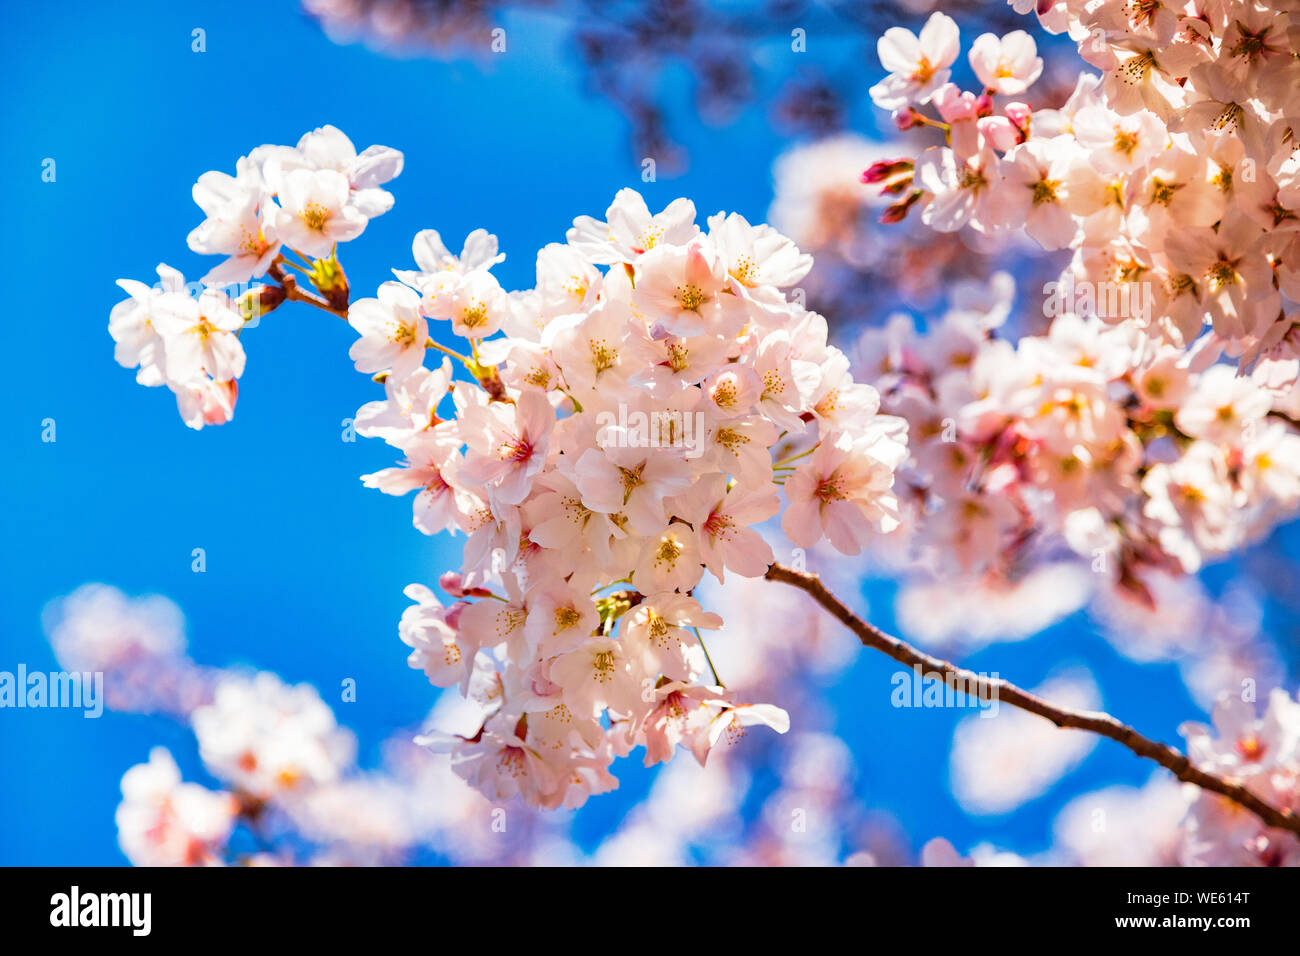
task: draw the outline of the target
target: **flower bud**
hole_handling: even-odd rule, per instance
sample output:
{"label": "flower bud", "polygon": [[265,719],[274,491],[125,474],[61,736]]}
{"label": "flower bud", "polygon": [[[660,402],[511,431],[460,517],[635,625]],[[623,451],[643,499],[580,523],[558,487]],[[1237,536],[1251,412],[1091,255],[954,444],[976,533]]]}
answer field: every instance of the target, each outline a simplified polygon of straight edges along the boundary
{"label": "flower bud", "polygon": [[918,114],[913,108],[908,107],[894,112],[893,119],[896,128],[902,131],[910,129],[917,125],[918,119]]}
{"label": "flower bud", "polygon": [[347,310],[349,302],[349,287],[346,275],[334,252],[327,258],[314,260],[309,277],[310,281],[334,309]]}
{"label": "flower bud", "polygon": [[259,285],[251,289],[237,300],[235,304],[238,311],[246,323],[256,320],[273,310],[285,301],[286,293],[283,287],[278,285],[272,286]]}
{"label": "flower bud", "polygon": [[908,197],[886,208],[878,220],[883,224],[895,224],[904,220],[907,216],[911,208],[924,194],[922,190],[914,190]]}
{"label": "flower bud", "polygon": [[450,596],[454,598],[462,598],[467,596],[478,597],[491,597],[491,590],[479,587],[465,587],[465,579],[462,573],[455,571],[448,571],[439,576],[439,587]]}
{"label": "flower bud", "polygon": [[913,167],[913,161],[904,159],[880,161],[874,163],[861,174],[860,181],[865,184],[874,184],[884,182],[905,171],[910,171]]}

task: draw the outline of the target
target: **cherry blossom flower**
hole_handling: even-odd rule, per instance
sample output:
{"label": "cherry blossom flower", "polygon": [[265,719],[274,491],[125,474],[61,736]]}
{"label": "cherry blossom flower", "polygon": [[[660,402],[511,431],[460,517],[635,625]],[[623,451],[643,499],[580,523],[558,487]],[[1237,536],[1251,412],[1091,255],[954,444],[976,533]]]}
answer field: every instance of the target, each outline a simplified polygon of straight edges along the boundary
{"label": "cherry blossom flower", "polygon": [[460,420],[462,437],[469,448],[461,474],[465,480],[490,487],[492,494],[504,504],[518,504],[528,495],[534,476],[545,466],[550,433],[555,423],[555,414],[546,397],[534,390],[521,395],[515,406],[504,406],[500,404],[472,405],[465,409]]}
{"label": "cherry blossom flower", "polygon": [[[190,233],[187,243],[194,252],[227,256],[226,261],[213,267],[202,280],[209,285],[243,282],[266,273],[280,249],[275,226],[275,215],[278,210],[269,192],[240,185],[237,180],[215,172],[204,173],[194,188],[194,197],[208,218]],[[224,183],[214,177],[224,177]]]}
{"label": "cherry blossom flower", "polygon": [[149,287],[135,280],[121,279],[117,283],[130,297],[117,304],[110,314],[109,331],[116,343],[115,358],[124,368],[138,368],[137,383],[147,386],[163,385],[166,381],[164,343],[162,337],[154,323],[154,311],[170,301],[169,295],[184,295],[185,283],[181,273],[161,263],[157,269],[160,280],[159,286]]}
{"label": "cherry blossom flower", "polygon": [[[1294,807],[1300,794],[1300,704],[1283,690],[1273,690],[1261,715],[1250,701],[1224,696],[1213,711],[1213,728],[1190,722],[1179,728],[1188,741],[1189,755],[1196,765],[1228,775],[1274,806]],[[1259,819],[1209,792],[1198,792],[1189,812],[1184,840],[1180,852],[1180,861],[1187,865],[1278,866],[1300,866],[1300,839],[1279,829],[1268,828]]]}
{"label": "cherry blossom flower", "polygon": [[742,302],[733,292],[731,283],[740,281],[729,276],[726,263],[712,244],[702,238],[693,240],[685,247],[663,245],[646,253],[638,262],[636,301],[664,332],[677,336],[692,336],[707,333],[734,335],[744,324],[746,313]]}
{"label": "cherry blossom flower", "polygon": [[166,376],[169,382],[183,385],[193,383],[206,376],[223,383],[242,375],[245,364],[245,353],[235,333],[242,329],[245,319],[232,309],[229,299],[216,289],[206,289],[197,297],[179,294],[166,295],[150,322],[163,339]]}
{"label": "cherry blossom flower", "polygon": [[822,442],[807,463],[801,465],[786,482],[786,493],[791,502],[782,519],[782,528],[793,542],[802,547],[810,547],[824,535],[844,554],[855,554],[880,531],[888,531],[897,526],[897,501],[891,493],[895,469],[906,456],[902,427],[881,426],[874,435],[868,434],[857,440],[847,433],[834,440]]}
{"label": "cherry blossom flower", "polygon": [[486,270],[505,259],[504,254],[498,254],[498,238],[483,229],[476,229],[467,236],[460,255],[452,255],[437,230],[426,229],[418,232],[411,246],[419,271],[394,270],[394,274],[404,283],[422,291],[431,283],[444,278],[445,272],[463,276],[475,271]]}
{"label": "cherry blossom flower", "polygon": [[1006,215],[1008,221],[1023,222],[1026,232],[1045,249],[1056,249],[1070,245],[1076,234],[1077,226],[1069,208],[1069,172],[1076,154],[1070,146],[1057,140],[1026,142],[1007,152],[1004,178],[1008,186],[1005,195],[1010,207]]}
{"label": "cherry blossom flower", "polygon": [[679,245],[689,241],[699,230],[694,221],[696,207],[687,199],[677,199],[660,213],[652,215],[641,196],[633,189],[624,189],[619,191],[605,215],[607,221],[602,222],[586,216],[578,217],[567,238],[570,246],[596,264],[609,264],[633,260],[661,244]]}
{"label": "cherry blossom flower", "polygon": [[772,548],[753,527],[774,516],[781,510],[779,496],[770,488],[746,488],[739,484],[728,487],[726,479],[720,474],[699,479],[690,490],[674,499],[673,510],[698,530],[699,560],[720,582],[724,582],[725,568],[747,577],[761,576],[773,560]]}
{"label": "cherry blossom flower", "polygon": [[166,748],[156,747],[150,753],[150,761],[130,768],[122,778],[123,800],[115,812],[122,851],[133,864],[139,866],[195,866],[216,864],[222,860],[226,842],[234,826],[237,809],[236,799],[229,793],[215,792],[193,783],[183,783],[174,758]]}
{"label": "cherry blossom flower", "polygon": [[305,784],[335,780],[355,755],[355,742],[350,733],[338,727],[331,711],[311,685],[287,686],[274,675],[264,672],[251,677],[229,674],[217,684],[212,703],[196,709],[191,718],[203,762],[215,776],[257,797],[292,791]]}
{"label": "cherry blossom flower", "polygon": [[369,373],[388,371],[399,382],[420,367],[424,357],[428,338],[427,321],[421,313],[419,295],[397,282],[387,282],[379,287],[377,298],[361,299],[352,304],[348,317],[349,323],[362,337],[351,346],[349,353],[359,371]]}
{"label": "cherry blossom flower", "polygon": [[949,148],[936,148],[926,152],[917,162],[916,183],[934,196],[922,213],[924,223],[941,232],[953,232],[968,224],[981,232],[1001,228],[1004,217],[996,185],[1002,178],[1002,160],[990,150],[983,150],[967,158],[960,158]]}
{"label": "cherry blossom flower", "polygon": [[350,185],[346,175],[330,169],[295,169],[284,174],[280,184],[278,197],[281,205],[275,220],[275,229],[282,242],[311,256],[324,257],[331,255],[335,245],[355,238],[363,232],[367,221],[366,216],[349,203]]}
{"label": "cherry blossom flower", "polygon": [[947,82],[959,51],[959,32],[956,23],[942,12],[932,13],[918,36],[905,29],[896,27],[886,30],[877,43],[878,55],[889,76],[870,90],[871,97],[881,109],[898,110],[912,103],[921,104],[928,102],[936,90]]}
{"label": "cherry blossom flower", "polygon": [[969,53],[970,64],[984,87],[991,92],[1007,95],[1018,95],[1023,93],[1042,75],[1043,61],[1037,54],[1036,44],[1031,36],[1023,31],[1014,31],[1000,38],[988,32],[976,38]]}
{"label": "cherry blossom flower", "polygon": [[404,163],[403,153],[389,147],[374,145],[358,154],[351,140],[337,128],[328,125],[303,135],[293,153],[277,152],[272,163],[281,174],[298,167],[339,172],[346,178],[349,190],[348,205],[366,219],[373,218],[388,211],[394,203],[392,195],[380,187],[400,174]]}
{"label": "cherry blossom flower", "polygon": [[471,672],[472,654],[467,654],[461,643],[460,633],[456,625],[456,615],[467,605],[461,604],[445,608],[429,588],[413,583],[404,590],[406,596],[417,603],[404,611],[399,626],[399,637],[413,649],[408,661],[412,668],[423,670],[433,686],[445,687],[464,682],[467,686]]}

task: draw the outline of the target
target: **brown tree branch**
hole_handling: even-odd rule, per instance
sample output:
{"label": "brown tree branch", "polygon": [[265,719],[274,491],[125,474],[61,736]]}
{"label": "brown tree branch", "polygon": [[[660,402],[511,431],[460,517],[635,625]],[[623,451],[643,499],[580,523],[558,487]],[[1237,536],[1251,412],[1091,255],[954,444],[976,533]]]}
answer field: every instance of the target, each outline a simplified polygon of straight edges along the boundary
{"label": "brown tree branch", "polygon": [[1149,739],[1107,713],[1071,711],[1052,704],[1002,679],[990,679],[925,653],[900,640],[885,633],[856,615],[825,587],[817,575],[792,570],[779,564],[771,564],[765,576],[768,580],[779,581],[803,590],[858,637],[863,645],[878,650],[905,665],[920,666],[926,673],[937,672],[947,682],[958,682],[980,694],[1044,718],[1059,727],[1086,730],[1117,741],[1138,756],[1153,760],[1171,772],[1179,779],[1220,795],[1250,810],[1270,826],[1300,835],[1300,816],[1288,809],[1279,809],[1261,799],[1240,784],[1203,771],[1192,764],[1188,757],[1172,747]]}

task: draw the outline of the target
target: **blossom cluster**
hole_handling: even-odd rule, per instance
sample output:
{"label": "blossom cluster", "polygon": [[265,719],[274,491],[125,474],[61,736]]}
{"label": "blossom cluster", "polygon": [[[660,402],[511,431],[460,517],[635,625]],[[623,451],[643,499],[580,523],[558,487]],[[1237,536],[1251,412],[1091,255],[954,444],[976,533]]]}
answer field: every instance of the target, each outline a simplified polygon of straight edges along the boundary
{"label": "blossom cluster", "polygon": [[884,409],[909,421],[912,453],[899,486],[915,554],[940,578],[957,576],[1010,587],[1034,565],[1073,551],[1126,593],[1150,605],[1155,593],[1145,582],[1153,572],[1188,574],[1261,536],[1300,507],[1300,438],[1292,422],[1294,393],[1283,396],[1221,363],[1197,371],[1191,355],[1125,325],[1110,326],[1096,316],[1058,315],[1045,335],[1023,337],[1014,345],[996,334],[1007,308],[967,303],[946,313],[923,335],[905,315],[861,336],[858,361],[881,391]]}
{"label": "blossom cluster", "polygon": [[871,91],[877,105],[892,112],[900,128],[938,128],[946,141],[913,160],[881,161],[862,176],[902,198],[885,214],[897,220],[918,207],[924,222],[942,232],[968,227],[984,234],[1023,229],[1045,249],[1068,249],[1072,305],[1112,324],[1133,325],[1153,339],[1184,349],[1195,345],[1202,363],[1226,354],[1274,390],[1290,389],[1300,370],[1300,334],[1285,308],[1300,297],[1296,239],[1300,225],[1300,167],[1292,132],[1299,70],[1289,26],[1296,4],[1229,0],[1159,3],[1010,0],[1021,13],[1034,8],[1048,31],[1069,31],[1084,59],[1102,73],[1081,75],[1074,93],[1059,110],[1033,110],[1020,99],[1044,69],[1033,38],[1023,31],[977,37],[967,57],[980,87],[965,91],[950,80],[960,51],[957,26],[942,13],[933,13],[919,36],[897,27],[885,33],[878,46],[888,76]]}
{"label": "blossom cluster", "polygon": [[[1187,740],[1190,757],[1198,766],[1238,783],[1274,807],[1300,812],[1300,702],[1281,690],[1273,690],[1260,714],[1251,702],[1227,695],[1213,708],[1213,728],[1195,723],[1185,724],[1179,729]],[[1240,812],[1240,807],[1212,793],[1197,790],[1185,822],[1180,861],[1185,865],[1248,866],[1300,866],[1300,837],[1267,826],[1254,815]]]}
{"label": "blossom cluster", "polygon": [[[147,386],[165,385],[175,394],[182,419],[192,428],[229,421],[233,414],[246,358],[239,336],[246,324],[285,299],[283,286],[256,285],[235,296],[230,291],[268,273],[280,280],[286,266],[302,270],[331,301],[347,303],[347,285],[334,253],[337,244],[360,236],[369,220],[391,209],[394,197],[381,187],[401,171],[403,155],[387,147],[373,146],[358,154],[350,140],[333,126],[327,126],[303,135],[296,147],[263,145],[238,161],[235,176],[215,170],[202,174],[193,188],[193,198],[207,217],[189,234],[188,245],[194,252],[225,257],[196,283],[187,283],[180,272],[162,263],[157,267],[159,282],[153,285],[125,278],[117,282],[130,297],[113,308],[108,329],[116,344],[115,357],[121,366],[137,369],[137,382]],[[298,252],[311,271],[283,258],[285,249]]]}
{"label": "blossom cluster", "polygon": [[[455,602],[446,607],[427,585],[413,583],[399,633],[432,683],[486,703],[490,713],[475,735],[423,738],[487,793],[547,806],[574,805],[617,784],[607,769],[614,758],[644,745],[647,764],[666,760],[681,743],[703,763],[712,747],[757,722],[785,732],[789,717],[777,707],[738,700],[713,671],[701,633],[724,623],[693,595],[704,575],[762,577],[775,555],[755,528],[784,511],[780,528],[800,550],[824,540],[850,556],[899,523],[893,471],[907,455],[904,420],[880,414],[876,389],[852,380],[849,357],[829,343],[826,321],[790,293],[813,261],[776,230],[722,212],[697,226],[694,205],[681,198],[653,216],[639,193],[623,189],[600,221],[580,216],[566,238],[539,251],[534,288],[507,293],[491,270],[502,260],[495,237],[480,228],[453,255],[435,230],[420,231],[413,242],[414,270],[396,270],[372,298],[353,300],[334,251],[392,203],[380,186],[400,168],[401,155],[378,146],[357,156],[345,136],[329,127],[305,136],[297,148],[261,147],[239,162],[236,177],[205,173],[194,192],[209,218],[189,237],[193,249],[227,255],[204,282],[231,282],[267,275],[279,283],[248,292],[264,309],[295,298],[342,316],[359,335],[349,351],[357,370],[382,382],[386,396],[356,413],[356,433],[382,439],[404,455],[400,464],[362,477],[366,485],[395,496],[414,492],[414,524],[422,533],[465,532],[463,566],[438,581]],[[171,317],[195,301],[171,288],[137,294],[115,311],[111,331],[147,382],[173,381],[177,353],[213,388],[222,389],[242,370],[241,317],[233,312],[217,326],[199,314],[179,347],[173,344]],[[230,408],[204,405],[186,416],[191,425],[225,421]],[[287,254],[299,256],[312,294],[286,274]],[[465,339],[464,354],[437,342],[430,331]]]}
{"label": "blossom cluster", "polygon": [[[1011,344],[996,334],[1011,309],[1004,282],[980,303],[969,296],[922,336],[907,318],[864,336],[860,348],[865,384],[796,288],[813,264],[786,235],[722,212],[697,226],[694,205],[681,199],[654,215],[635,191],[622,190],[601,220],[581,216],[565,238],[538,253],[534,288],[506,292],[492,270],[503,259],[494,236],[476,229],[454,255],[434,229],[415,236],[415,269],[400,270],[370,298],[353,301],[335,249],[393,202],[380,185],[400,168],[400,154],[377,146],[359,156],[341,133],[326,127],[290,147],[260,147],[238,164],[236,177],[205,173],[194,193],[209,218],[189,238],[194,249],[226,256],[191,297],[180,276],[161,266],[162,288],[132,287],[110,322],[121,362],[138,365],[142,383],[171,385],[191,426],[228,421],[244,353],[237,334],[263,310],[297,298],[343,317],[358,335],[349,357],[385,391],[356,414],[356,431],[397,448],[403,460],[362,479],[387,495],[414,494],[414,526],[425,534],[466,533],[462,566],[438,579],[449,607],[425,584],[412,584],[398,633],[433,686],[456,689],[478,709],[464,733],[425,732],[417,742],[450,754],[451,769],[493,801],[518,796],[536,808],[573,807],[618,785],[611,764],[640,746],[647,766],[670,759],[680,744],[703,766],[713,748],[757,723],[785,732],[789,715],[723,684],[700,634],[725,626],[704,579],[761,579],[776,555],[759,527],[772,520],[799,551],[823,545],[854,556],[900,525],[936,573],[1015,584],[1031,560],[1060,544],[1112,574],[1120,590],[1155,604],[1147,581],[1154,572],[1190,571],[1263,533],[1300,503],[1300,450],[1290,358],[1274,348],[1249,378],[1215,359],[1259,344],[1227,338],[1220,323],[1196,345],[1144,314],[1129,322],[1070,300],[1046,333]],[[165,752],[124,779],[123,843],[134,860],[214,863],[239,820],[255,831],[275,813],[334,837],[357,798],[405,805],[403,788],[350,775],[355,745],[314,691],[275,677],[191,671],[185,706],[205,767],[230,789],[214,793],[185,783]],[[1022,92],[1041,68],[1030,40],[978,41],[971,61],[992,94]],[[910,163],[877,163],[867,175],[905,193],[935,155]],[[896,72],[876,94],[908,103],[941,95]],[[947,228],[940,196],[913,189],[897,214],[921,202],[927,223]],[[340,841],[397,848],[413,838],[401,828]],[[943,20],[915,43],[951,65]],[[999,151],[983,115],[976,140],[1000,164],[1031,139]],[[276,282],[233,300],[220,287],[266,275]],[[986,228],[979,207],[954,200],[958,223]],[[319,295],[301,290],[287,268],[298,268]],[[460,352],[436,340],[447,333],[466,341]],[[1005,796],[971,793],[980,806]],[[927,124],[909,104],[906,122]],[[1058,138],[1077,136],[1072,118]]]}
{"label": "blossom cluster", "polygon": [[[542,811],[512,817],[506,833],[493,825],[499,809],[398,732],[385,747],[384,767],[360,772],[352,763],[352,736],[335,723],[321,698],[308,685],[290,686],[272,674],[204,668],[206,691],[175,716],[194,731],[199,759],[219,788],[186,781],[169,749],[158,747],[124,775],[117,819],[121,849],[135,865],[315,865],[395,863],[427,847],[457,862],[583,862],[567,839],[563,818]],[[802,729],[769,746],[729,749],[703,767],[675,760],[657,777],[651,791],[587,858],[598,865],[679,865],[693,859],[725,864],[801,865],[906,863],[913,859],[890,817],[861,803],[852,784],[854,761],[842,739]],[[1298,862],[1294,839],[1263,828],[1254,818],[1157,771],[1145,788],[1114,787],[1075,798],[1056,819],[1057,845],[1030,859],[982,845],[963,857],[944,840],[932,840],[919,854],[923,865],[1083,864],[1088,865],[1268,864]],[[165,597],[129,598],[105,585],[87,585],[48,606],[45,627],[65,669],[103,669],[110,708],[126,711],[150,710],[155,698],[136,678],[145,672],[168,688],[190,684],[199,667],[185,655],[182,615]],[[815,662],[806,651],[844,633],[828,625],[821,637],[806,595],[743,578],[716,594],[729,628],[741,628],[749,640],[730,642],[714,654],[731,681],[749,689],[778,688],[805,728],[818,722],[816,685],[847,662],[845,653],[824,647]],[[1092,742],[1010,712],[1007,720],[966,719],[953,740],[954,789],[971,812],[1003,812],[1035,796],[1070,769]],[[1197,756],[1279,806],[1297,806],[1296,703],[1275,691],[1261,720],[1243,702],[1225,702],[1215,711],[1215,732],[1194,723],[1183,726]],[[482,721],[482,709],[448,690],[429,719],[472,732]],[[777,768],[779,787],[764,796],[761,813],[746,821],[741,814],[758,766]],[[1088,674],[1067,674],[1036,691],[1052,698],[1093,693]],[[800,653],[773,637],[805,622],[812,628]]]}
{"label": "blossom cluster", "polygon": [[[489,716],[473,737],[429,734],[425,742],[451,752],[454,767],[487,793],[547,806],[572,806],[617,784],[607,769],[614,758],[644,745],[647,765],[668,759],[680,743],[702,763],[713,746],[757,722],[785,731],[789,719],[779,708],[736,700],[713,672],[700,631],[723,626],[693,593],[705,576],[761,577],[773,560],[772,548],[754,528],[784,510],[780,525],[793,544],[806,549],[825,539],[850,555],[898,523],[892,473],[907,453],[903,420],[879,414],[876,390],[851,379],[848,356],[827,342],[826,322],[787,294],[812,264],[787,237],[736,215],[717,214],[700,230],[692,203],[679,199],[654,216],[637,193],[624,189],[601,221],[579,217],[563,243],[539,252],[535,288],[505,293],[490,270],[500,258],[495,238],[479,229],[455,257],[431,229],[415,237],[416,266],[351,308],[348,319],[361,334],[351,353],[360,371],[383,376],[387,396],[357,412],[357,433],[383,439],[405,453],[403,464],[364,477],[366,484],[393,495],[416,491],[413,522],[422,532],[465,531],[464,564],[439,582],[457,601],[445,607],[425,585],[412,584],[400,634],[429,680],[490,702]],[[471,357],[453,353],[478,381],[452,380],[452,359],[426,369],[429,323],[444,323],[470,343]],[[808,450],[774,461],[774,451],[798,441]],[[441,418],[448,391],[453,414]]]}
{"label": "blossom cluster", "polygon": [[[231,837],[241,826],[256,840],[266,840],[287,830],[316,837],[323,846],[355,862],[380,862],[404,844],[351,833],[338,824],[347,818],[340,812],[329,825],[321,821],[321,806],[345,794],[351,804],[350,813],[365,812],[372,828],[390,820],[392,816],[355,791],[362,779],[346,776],[353,768],[355,741],[350,731],[338,726],[332,712],[311,685],[287,685],[273,673],[224,671],[216,675],[211,700],[187,714],[204,769],[221,783],[223,789],[211,790],[199,784],[183,781],[173,755],[165,747],[154,747],[147,762],[128,769],[122,780],[123,799],[116,814],[122,852],[136,865],[168,866],[219,865],[241,858]],[[250,847],[241,861],[277,865],[294,861],[283,848],[261,851]]]}
{"label": "blossom cluster", "polygon": [[[153,748],[148,761],[125,772],[117,820],[121,849],[135,865],[217,865],[238,859],[268,863],[290,862],[287,852],[261,852],[253,845],[241,856],[235,848],[240,828],[266,842],[287,829],[315,837],[319,845],[356,862],[377,862],[397,846],[347,832],[344,813],[325,821],[319,808],[341,790],[354,791],[359,783],[354,771],[355,742],[350,732],[338,726],[331,710],[310,685],[289,686],[272,673],[201,667],[187,655],[182,612],[170,601],[158,595],[131,599],[106,584],[89,584],[47,606],[44,623],[51,644],[65,670],[103,672],[108,707],[124,713],[165,713],[192,729],[203,768],[223,786],[215,790],[183,779],[175,759],[166,747]],[[353,797],[352,810],[364,809],[372,825],[393,819],[380,805]]]}
{"label": "blossom cluster", "polygon": [[[192,730],[199,761],[218,786],[187,781],[170,749],[156,746],[146,761],[125,771],[117,819],[119,843],[132,864],[169,866],[392,864],[429,850],[459,863],[579,863],[584,858],[568,840],[567,816],[513,808],[507,829],[499,826],[500,809],[399,731],[385,744],[383,766],[362,772],[351,763],[352,736],[334,723],[322,699],[307,685],[290,686],[273,674],[200,667],[186,655],[183,617],[175,604],[160,596],[130,598],[107,585],[89,584],[49,605],[45,618],[49,640],[67,670],[103,669],[110,708],[125,712],[155,711],[158,696],[137,679],[145,673],[162,688],[202,687],[174,702],[168,714]],[[848,747],[837,738],[805,730],[782,738],[775,754],[771,745],[730,748],[710,759],[706,768],[676,760],[657,779],[652,792],[587,858],[598,865],[684,863],[693,857],[723,863],[835,864],[845,853],[870,851],[881,859],[906,859],[871,835],[852,833],[865,810],[854,802]],[[819,683],[848,662],[844,647],[831,647],[846,635],[796,591],[739,578],[713,596],[737,637],[713,651],[731,685],[781,694],[807,727],[818,722],[810,678]],[[482,722],[483,708],[448,689],[427,720],[471,734]],[[737,815],[758,766],[780,764],[782,787],[769,795],[763,817],[747,824]],[[809,630],[797,649],[778,637],[805,623]],[[808,818],[807,829],[790,830],[791,806]]]}
{"label": "blossom cluster", "polygon": [[105,703],[112,710],[131,713],[185,715],[211,698],[211,674],[198,666],[187,655],[183,618],[177,606],[161,595],[129,600],[114,587],[90,583],[47,605],[42,616],[43,626],[63,671],[106,674]]}

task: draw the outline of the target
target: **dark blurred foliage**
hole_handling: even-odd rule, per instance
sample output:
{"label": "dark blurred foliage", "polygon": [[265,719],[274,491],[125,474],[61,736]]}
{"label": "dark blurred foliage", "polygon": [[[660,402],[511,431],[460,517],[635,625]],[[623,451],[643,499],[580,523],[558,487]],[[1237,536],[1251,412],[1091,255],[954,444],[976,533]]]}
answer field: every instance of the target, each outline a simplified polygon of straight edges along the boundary
{"label": "dark blurred foliage", "polygon": [[[696,121],[720,128],[751,109],[759,112],[779,141],[813,143],[865,126],[868,139],[899,142],[895,155],[911,155],[941,140],[930,130],[894,135],[889,116],[873,108],[867,90],[883,75],[875,50],[877,38],[892,25],[917,30],[939,4],[936,0],[711,0],[304,0],[304,9],[338,42],[361,41],[388,55],[488,60],[497,28],[541,18],[559,23],[590,93],[613,104],[628,120],[632,158],[654,158],[658,175],[680,173],[689,161],[688,149],[674,135]],[[956,281],[985,277],[1000,267],[1035,289],[1059,270],[1059,256],[1047,261],[1029,247],[984,242],[972,234],[941,235],[921,226],[916,216],[887,227],[875,222],[885,204],[856,178],[872,159],[891,154],[884,144],[855,167],[853,145],[832,161],[816,155],[790,159],[786,177],[776,170],[777,196],[770,220],[817,257],[817,267],[805,283],[808,305],[824,313],[839,328],[875,324],[893,310],[925,311],[943,303],[936,295]],[[1054,41],[1000,0],[942,0],[942,10],[958,21],[967,42],[981,31],[1031,30],[1043,47]],[[1025,99],[1035,108],[1061,105],[1073,87],[1080,64],[1074,56],[1046,57],[1049,70]],[[968,80],[964,56],[956,66],[955,81]]]}
{"label": "dark blurred foliage", "polygon": [[[867,89],[876,78],[875,39],[891,25],[919,26],[936,5],[935,0],[887,0],[883,2],[849,2],[845,0],[427,0],[304,0],[304,9],[338,42],[362,41],[383,52],[448,59],[486,54],[491,50],[492,31],[517,14],[558,18],[570,35],[590,92],[613,103],[628,120],[634,157],[654,157],[660,173],[681,171],[689,157],[673,134],[681,119],[666,89],[668,75],[682,69],[689,75],[694,114],[711,125],[723,125],[747,108],[759,103],[773,128],[784,136],[819,137],[848,128],[852,104],[867,102]],[[1033,29],[1037,24],[996,0],[943,0],[942,9],[965,27],[983,30]],[[816,44],[818,56],[777,56]]]}

